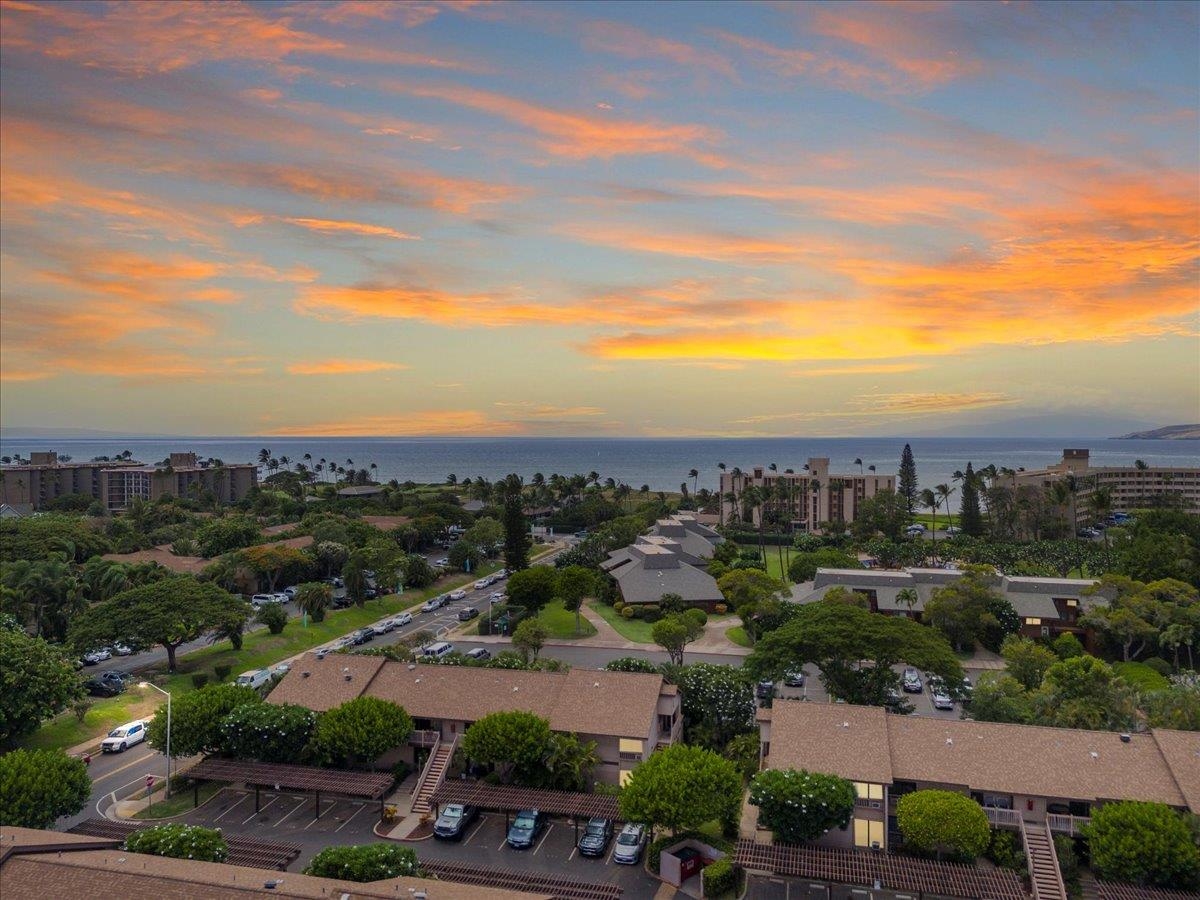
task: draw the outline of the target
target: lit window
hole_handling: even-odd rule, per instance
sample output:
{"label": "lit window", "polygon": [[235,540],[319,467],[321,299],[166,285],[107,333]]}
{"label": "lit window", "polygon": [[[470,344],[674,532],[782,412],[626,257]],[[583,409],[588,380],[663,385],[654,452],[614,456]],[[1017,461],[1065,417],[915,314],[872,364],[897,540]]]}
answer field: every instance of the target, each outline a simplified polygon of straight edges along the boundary
{"label": "lit window", "polygon": [[1024,623],[1030,626],[1037,626],[1041,625],[1041,618],[1035,617],[1028,617],[1030,618],[1025,618]]}
{"label": "lit window", "polygon": [[619,750],[621,754],[631,754],[641,756],[644,750],[644,742],[640,740],[621,738],[619,744]]}
{"label": "lit window", "polygon": [[632,776],[632,770],[620,770],[619,775],[619,786],[625,786]]}
{"label": "lit window", "polygon": [[859,799],[870,800],[883,800],[883,786],[879,784],[866,783],[862,782],[855,782],[854,785]]}

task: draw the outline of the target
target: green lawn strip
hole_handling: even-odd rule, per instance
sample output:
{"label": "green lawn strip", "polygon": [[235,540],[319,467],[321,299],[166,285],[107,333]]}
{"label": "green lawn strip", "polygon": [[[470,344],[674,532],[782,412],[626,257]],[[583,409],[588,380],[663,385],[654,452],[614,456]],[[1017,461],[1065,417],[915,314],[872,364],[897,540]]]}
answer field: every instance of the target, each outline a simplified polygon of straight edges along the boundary
{"label": "green lawn strip", "polygon": [[611,606],[597,600],[588,601],[590,608],[594,610],[624,638],[638,643],[653,644],[651,634],[652,624],[639,619],[625,619]]}
{"label": "green lawn strip", "polygon": [[35,749],[71,748],[92,738],[97,740],[117,726],[141,717],[150,717],[158,707],[162,696],[148,688],[141,688],[134,686],[116,697],[96,699],[81,723],[72,712],[67,712],[48,722],[19,744],[24,748]]}
{"label": "green lawn strip", "polygon": [[939,512],[936,517],[936,523],[933,515],[928,513],[922,513],[918,512],[913,515],[913,523],[920,523],[932,528],[936,524],[937,530],[943,530],[950,525],[958,525],[958,514],[950,514],[948,518],[947,513]]}
{"label": "green lawn strip", "polygon": [[750,648],[752,644],[746,632],[744,627],[739,625],[729,628],[725,632],[725,636],[734,643],[740,646]]}
{"label": "green lawn strip", "polygon": [[134,813],[132,817],[141,820],[150,820],[170,818],[184,814],[192,810],[194,806],[204,803],[227,786],[223,783],[205,781],[201,783],[198,790],[198,804],[194,804],[194,795],[191,787],[179,786],[179,777],[172,777],[174,794],[169,798],[161,798],[163,782],[158,782],[154,788],[155,800],[149,808]]}
{"label": "green lawn strip", "polygon": [[[498,562],[482,566],[475,573],[444,578],[431,587],[367,601],[364,607],[329,612],[323,623],[310,622],[305,629],[297,618],[290,620],[281,635],[272,635],[264,629],[244,635],[242,650],[235,650],[225,641],[178,657],[178,671],[169,677],[165,673],[165,662],[144,671],[146,677],[176,696],[195,690],[190,675],[201,672],[208,673],[210,683],[215,682],[214,667],[220,665],[231,665],[231,678],[245,671],[266,667],[421,603],[433,596],[449,591],[501,568]],[[147,690],[145,699],[140,688],[133,688],[116,697],[97,700],[81,724],[72,712],[65,712],[47,722],[20,744],[32,749],[72,747],[93,738],[98,739],[116,726],[138,717],[151,715],[164,700],[158,693]]]}
{"label": "green lawn strip", "polygon": [[[764,558],[768,574],[787,583],[788,579],[784,567],[787,563],[791,551],[787,547],[783,548],[784,560],[780,561],[780,547],[772,545],[766,545],[763,549],[765,554]],[[758,552],[760,547],[755,543],[741,543],[736,546],[742,549]]]}
{"label": "green lawn strip", "polygon": [[576,639],[590,637],[597,633],[597,629],[585,618],[581,615],[579,619],[579,630],[576,629],[576,614],[565,610],[561,600],[554,600],[539,613],[538,619],[545,627],[548,633],[548,637],[555,639]]}
{"label": "green lawn strip", "polygon": [[1140,662],[1133,661],[1129,662],[1117,662],[1113,664],[1113,669],[1121,678],[1140,692],[1150,692],[1167,689],[1170,685],[1168,679],[1156,670]]}

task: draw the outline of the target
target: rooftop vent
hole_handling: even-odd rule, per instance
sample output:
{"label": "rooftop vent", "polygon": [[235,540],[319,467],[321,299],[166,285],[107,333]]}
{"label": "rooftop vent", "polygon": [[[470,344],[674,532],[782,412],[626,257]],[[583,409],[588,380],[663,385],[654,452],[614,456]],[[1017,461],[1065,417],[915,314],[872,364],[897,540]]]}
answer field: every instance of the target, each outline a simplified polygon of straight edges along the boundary
{"label": "rooftop vent", "polygon": [[593,686],[597,688],[601,687],[601,683],[597,681],[596,683],[595,681]]}
{"label": "rooftop vent", "polygon": [[847,721],[843,721],[842,726],[843,728],[847,728],[847,730],[850,726],[850,723]]}
{"label": "rooftop vent", "polygon": [[308,671],[303,671],[301,674],[302,678],[307,678],[311,676],[311,673]]}
{"label": "rooftop vent", "polygon": [[407,667],[407,671],[412,671],[416,669],[416,664],[413,663],[409,663]]}
{"label": "rooftop vent", "polygon": [[352,679],[352,675],[348,673],[344,675],[344,680],[349,683]]}
{"label": "rooftop vent", "polygon": [[512,693],[513,691],[514,693],[519,691],[519,687],[518,686],[514,686],[512,689]]}
{"label": "rooftop vent", "polygon": [[1122,743],[1131,743],[1131,735],[1128,733],[1120,733],[1120,739]]}
{"label": "rooftop vent", "polygon": [[948,737],[945,742],[947,746],[952,746],[953,744],[953,739]]}
{"label": "rooftop vent", "polygon": [[1090,753],[1090,757],[1094,760],[1098,760],[1099,758],[1099,753],[1095,751],[1091,751]]}

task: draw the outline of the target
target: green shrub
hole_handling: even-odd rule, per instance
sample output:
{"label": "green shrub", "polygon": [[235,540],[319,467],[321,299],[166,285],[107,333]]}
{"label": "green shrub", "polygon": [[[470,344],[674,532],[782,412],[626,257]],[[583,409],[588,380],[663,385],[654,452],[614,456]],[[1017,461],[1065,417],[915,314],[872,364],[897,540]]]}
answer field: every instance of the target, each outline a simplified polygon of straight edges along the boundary
{"label": "green shrub", "polygon": [[305,875],[342,879],[358,882],[369,882],[404,876],[420,876],[416,854],[411,848],[384,843],[327,847],[316,855],[304,871]]}
{"label": "green shrub", "polygon": [[200,672],[202,673],[193,673],[191,676],[191,682],[196,689],[200,689],[206,686],[210,676],[206,673]]}
{"label": "green shrub", "polygon": [[215,680],[218,682],[224,682],[230,676],[232,669],[231,665],[226,664],[224,665],[218,665],[214,667]]}
{"label": "green shrub", "polygon": [[663,618],[663,613],[657,609],[646,608],[643,612],[641,618],[648,623],[651,624],[658,622]]}
{"label": "green shrub", "polygon": [[702,628],[706,626],[708,621],[708,615],[704,610],[694,607],[686,610],[682,615],[694,621],[698,626]]}
{"label": "green shrub", "polygon": [[650,603],[649,604],[645,604],[640,607],[644,618],[646,614],[653,613],[661,613],[662,609],[661,604]]}
{"label": "green shrub", "polygon": [[1145,693],[1167,689],[1171,685],[1166,677],[1147,663],[1139,662],[1117,662],[1112,665],[1113,671],[1124,681],[1141,693]]}
{"label": "green shrub", "polygon": [[1025,855],[1020,845],[1020,840],[1015,832],[1003,829],[993,829],[985,856],[998,866],[1023,872],[1026,868]]}
{"label": "green shrub", "polygon": [[637,609],[632,606],[625,606],[620,612],[621,616],[626,619],[634,619],[637,613]]}
{"label": "green shrub", "polygon": [[616,612],[620,613],[628,605],[622,600],[618,600],[613,603],[613,608]]}
{"label": "green shrub", "polygon": [[1054,834],[1053,839],[1058,863],[1063,880],[1067,887],[1069,896],[1077,896],[1080,882],[1079,860],[1075,850],[1075,842],[1071,836],[1063,834]]}
{"label": "green shrub", "polygon": [[123,847],[126,851],[183,859],[191,859],[212,862],[223,862],[228,856],[228,847],[219,829],[181,824],[166,824],[143,829],[128,836]]}
{"label": "green shrub", "polygon": [[298,763],[316,727],[317,714],[306,707],[293,704],[260,703],[238,706],[220,721],[218,743],[221,751],[235,758],[270,763]]}
{"label": "green shrub", "polygon": [[761,747],[760,742],[760,734],[758,730],[754,730],[736,736],[728,742],[725,748],[724,755],[734,763],[745,780],[751,779],[759,771]]}
{"label": "green shrub", "polygon": [[1171,675],[1173,670],[1172,665],[1166,660],[1159,657],[1154,657],[1144,661],[1145,666],[1157,672],[1165,677]]}
{"label": "green shrub", "polygon": [[275,635],[281,634],[288,620],[287,612],[281,604],[271,603],[262,607],[257,614],[256,619],[259,623],[266,625],[270,634]]}
{"label": "green shrub", "polygon": [[728,608],[727,604],[723,603],[718,603],[714,605],[714,612],[719,615],[723,615],[728,612]]}
{"label": "green shrub", "polygon": [[920,790],[901,797],[897,803],[897,824],[907,846],[919,851],[940,853],[943,848],[963,857],[975,857],[987,850],[991,836],[984,809],[969,797],[957,792],[941,790]]}
{"label": "green shrub", "polygon": [[1057,637],[1051,644],[1052,651],[1062,660],[1086,655],[1086,651],[1083,645],[1073,633],[1065,632]]}
{"label": "green shrub", "polygon": [[1103,880],[1131,882],[1169,888],[1193,889],[1200,874],[1200,854],[1186,817],[1162,803],[1132,801],[1107,803],[1092,813],[1091,822],[1081,829],[1089,844],[1091,869]]}
{"label": "green shrub", "polygon": [[734,892],[736,885],[736,874],[729,857],[726,856],[712,863],[703,870],[703,878],[704,896],[715,898]]}

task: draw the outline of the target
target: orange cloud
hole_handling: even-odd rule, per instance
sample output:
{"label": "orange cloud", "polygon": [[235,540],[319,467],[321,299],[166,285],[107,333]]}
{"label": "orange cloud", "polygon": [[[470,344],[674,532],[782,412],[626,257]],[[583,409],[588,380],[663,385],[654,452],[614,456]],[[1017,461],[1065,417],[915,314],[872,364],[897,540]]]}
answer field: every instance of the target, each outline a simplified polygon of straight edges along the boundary
{"label": "orange cloud", "polygon": [[590,49],[608,53],[630,59],[643,59],[666,60],[685,67],[710,71],[732,79],[736,74],[731,62],[720,54],[683,42],[657,36],[625,23],[613,21],[592,21],[583,26],[584,44]]}
{"label": "orange cloud", "polygon": [[615,119],[611,117],[562,112],[497,93],[454,85],[429,86],[393,85],[395,89],[414,96],[438,99],[512,121],[539,134],[538,146],[550,154],[578,160],[593,158],[609,159],[627,155],[664,155],[683,156],[708,167],[723,168],[730,164],[728,160],[707,148],[719,142],[723,136],[712,128],[698,125]]}
{"label": "orange cloud", "polygon": [[320,421],[306,424],[278,426],[264,433],[277,436],[421,436],[508,435],[522,433],[522,428],[518,423],[496,420],[477,410],[431,410],[427,411],[414,411],[394,416],[365,416],[347,419]]}
{"label": "orange cloud", "polygon": [[646,231],[633,226],[571,224],[563,227],[562,232],[579,241],[627,250],[745,265],[785,264],[834,258],[846,252],[846,245],[808,235],[766,237],[734,234],[669,232],[665,230]]}
{"label": "orange cloud", "polygon": [[351,234],[374,237],[387,237],[399,240],[420,240],[419,236],[404,233],[388,227],[348,221],[331,220],[311,218],[283,218],[285,222],[310,230],[325,234]]}
{"label": "orange cloud", "polygon": [[287,373],[297,375],[326,375],[371,373],[383,371],[392,371],[408,369],[407,365],[391,362],[372,360],[342,359],[328,359],[309,363],[296,363],[287,366]]}
{"label": "orange cloud", "polygon": [[605,410],[597,407],[583,406],[562,407],[525,401],[510,402],[504,401],[498,401],[492,405],[500,409],[509,410],[515,414],[532,419],[544,419],[590,417],[605,415]]}
{"label": "orange cloud", "polygon": [[799,369],[789,372],[790,375],[798,377],[822,377],[869,374],[896,374],[928,369],[928,365],[912,363],[869,363],[867,364],[854,364],[842,366]]}

